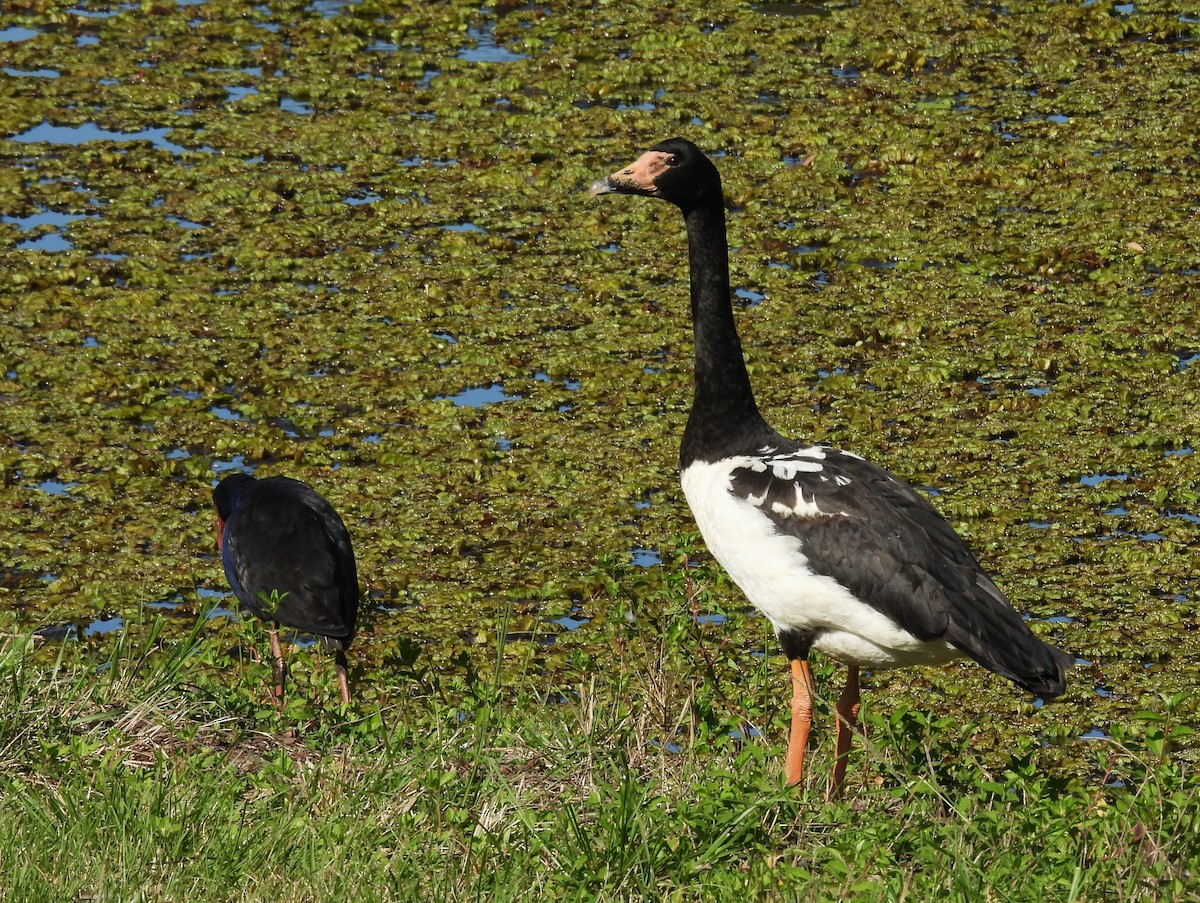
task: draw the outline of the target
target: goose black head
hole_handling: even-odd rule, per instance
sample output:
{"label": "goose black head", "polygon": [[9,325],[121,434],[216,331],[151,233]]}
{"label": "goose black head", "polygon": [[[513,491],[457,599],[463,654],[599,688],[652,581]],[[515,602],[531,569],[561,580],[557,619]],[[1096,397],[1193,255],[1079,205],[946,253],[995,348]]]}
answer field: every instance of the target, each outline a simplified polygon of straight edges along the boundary
{"label": "goose black head", "polygon": [[658,143],[628,166],[596,181],[591,187],[590,194],[595,195],[609,193],[633,194],[659,198],[672,202],[686,213],[701,203],[710,202],[714,195],[719,203],[721,196],[721,181],[716,167],[694,143],[682,138],[674,138]]}

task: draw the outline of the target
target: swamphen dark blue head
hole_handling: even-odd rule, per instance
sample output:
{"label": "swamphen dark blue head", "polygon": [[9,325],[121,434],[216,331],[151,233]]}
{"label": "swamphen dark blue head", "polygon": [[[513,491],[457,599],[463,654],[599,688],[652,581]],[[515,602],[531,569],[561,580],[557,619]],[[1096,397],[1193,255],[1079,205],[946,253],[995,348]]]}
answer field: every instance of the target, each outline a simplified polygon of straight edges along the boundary
{"label": "swamphen dark blue head", "polygon": [[225,477],[212,492],[217,515],[217,539],[227,580],[242,606],[269,623],[272,651],[275,658],[275,695],[282,698],[285,670],[275,625],[282,624],[319,636],[325,649],[334,651],[341,698],[350,701],[345,654],[356,632],[359,597],[356,564],[349,535],[342,520],[325,499],[305,483],[283,476],[259,480],[240,472]]}

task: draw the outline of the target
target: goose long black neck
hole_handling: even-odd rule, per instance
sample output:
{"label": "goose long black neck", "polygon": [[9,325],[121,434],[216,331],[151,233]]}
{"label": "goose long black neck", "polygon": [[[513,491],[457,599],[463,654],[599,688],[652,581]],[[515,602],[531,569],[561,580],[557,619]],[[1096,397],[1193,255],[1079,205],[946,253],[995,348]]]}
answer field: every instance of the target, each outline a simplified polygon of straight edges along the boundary
{"label": "goose long black neck", "polygon": [[724,208],[719,190],[714,196],[684,211],[689,249],[691,302],[695,349],[695,394],[681,449],[681,467],[696,460],[712,461],[748,447],[759,435],[772,433],[757,409],[736,328],[730,294],[729,261]]}

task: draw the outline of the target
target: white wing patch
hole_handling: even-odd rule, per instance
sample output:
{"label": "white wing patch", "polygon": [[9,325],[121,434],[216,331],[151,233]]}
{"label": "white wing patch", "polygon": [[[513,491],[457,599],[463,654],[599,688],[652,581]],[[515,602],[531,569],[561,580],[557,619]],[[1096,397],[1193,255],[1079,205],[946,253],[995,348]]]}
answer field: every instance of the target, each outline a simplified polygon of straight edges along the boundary
{"label": "white wing patch", "polygon": [[[775,479],[792,482],[799,473],[823,474],[825,467],[822,463],[827,457],[827,450],[819,446],[815,446],[777,455],[777,449],[772,446],[765,446],[760,449],[758,456],[744,456],[728,459],[735,467],[747,467],[756,472],[765,472],[769,467]],[[845,485],[850,480],[840,475],[836,478],[839,485]],[[822,475],[823,481],[828,479]]]}
{"label": "white wing patch", "polygon": [[[806,481],[801,475],[809,475],[824,483],[831,482],[824,463],[829,451],[817,446],[777,454],[775,447],[764,446],[758,455],[746,455],[730,457],[716,464],[728,477],[726,489],[741,496],[752,505],[783,518],[796,517],[823,517],[830,514],[818,508],[810,484],[807,498],[804,492]],[[840,474],[832,476],[837,485],[845,485],[849,480]],[[761,475],[756,478],[749,475]]]}

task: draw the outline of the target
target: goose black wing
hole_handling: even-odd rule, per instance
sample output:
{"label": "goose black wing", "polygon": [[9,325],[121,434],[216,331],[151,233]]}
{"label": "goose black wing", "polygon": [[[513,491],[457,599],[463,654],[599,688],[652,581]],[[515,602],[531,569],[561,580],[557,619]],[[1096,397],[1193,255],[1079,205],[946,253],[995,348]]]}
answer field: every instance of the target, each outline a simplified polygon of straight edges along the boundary
{"label": "goose black wing", "polygon": [[854,455],[829,447],[789,447],[761,449],[751,464],[732,471],[730,491],[758,507],[780,533],[797,537],[810,568],[839,582],[861,600],[922,641],[945,640],[987,668],[1042,696],[1058,695],[1065,687],[1064,669],[1073,659],[1036,638],[956,533],[923,496],[882,469]]}

